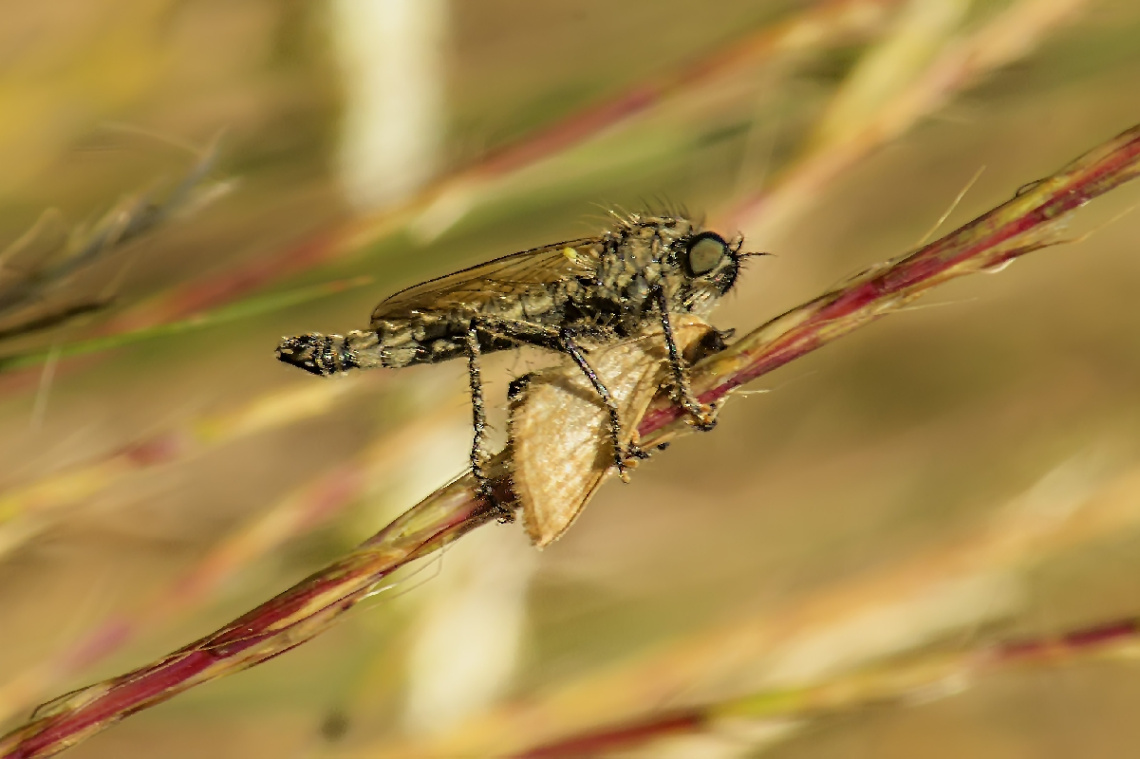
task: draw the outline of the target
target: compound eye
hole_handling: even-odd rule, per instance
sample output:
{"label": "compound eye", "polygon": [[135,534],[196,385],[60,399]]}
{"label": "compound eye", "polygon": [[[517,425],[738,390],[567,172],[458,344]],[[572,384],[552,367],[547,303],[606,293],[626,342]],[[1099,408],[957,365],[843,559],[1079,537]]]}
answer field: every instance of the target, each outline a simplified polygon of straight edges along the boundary
{"label": "compound eye", "polygon": [[717,267],[728,253],[727,243],[717,234],[710,232],[705,232],[693,238],[688,245],[688,266],[690,273],[694,276],[703,276]]}

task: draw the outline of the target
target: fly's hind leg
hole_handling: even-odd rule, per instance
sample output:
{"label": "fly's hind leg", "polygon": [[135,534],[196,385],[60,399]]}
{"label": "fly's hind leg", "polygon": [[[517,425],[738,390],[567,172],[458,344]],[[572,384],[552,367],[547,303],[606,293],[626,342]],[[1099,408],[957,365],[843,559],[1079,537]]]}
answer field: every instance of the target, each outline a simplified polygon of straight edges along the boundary
{"label": "fly's hind leg", "polygon": [[667,349],[669,362],[673,375],[676,399],[689,413],[694,420],[693,426],[702,431],[712,430],[716,424],[716,407],[701,404],[691,389],[688,367],[678,348],[670,320],[667,301],[664,290],[658,286],[654,294],[656,302],[661,318],[662,327]]}
{"label": "fly's hind leg", "polygon": [[627,461],[631,459],[644,459],[649,457],[638,445],[632,443],[627,447],[622,444],[622,425],[618,408],[609,391],[585,357],[584,353],[574,340],[574,334],[571,329],[560,329],[559,340],[562,350],[572,358],[590,382],[606,407],[608,413],[611,439],[614,453],[614,463],[623,482],[629,482]]}
{"label": "fly's hind leg", "polygon": [[486,426],[486,416],[479,363],[481,353],[476,325],[472,323],[468,328],[465,337],[468,361],[468,369],[472,406],[474,434],[470,457],[472,472],[477,482],[477,491],[479,496],[489,501],[500,512],[499,521],[505,523],[515,520],[513,510],[502,505],[495,496],[486,472],[486,465],[489,459],[485,448]]}

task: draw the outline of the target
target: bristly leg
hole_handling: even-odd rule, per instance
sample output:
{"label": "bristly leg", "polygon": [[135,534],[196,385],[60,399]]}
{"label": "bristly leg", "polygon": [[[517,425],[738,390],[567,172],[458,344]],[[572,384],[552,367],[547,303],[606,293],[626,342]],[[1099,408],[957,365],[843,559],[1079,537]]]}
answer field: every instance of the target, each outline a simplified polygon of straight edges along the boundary
{"label": "bristly leg", "polygon": [[476,325],[472,323],[465,334],[467,351],[469,380],[472,404],[474,434],[470,457],[472,472],[477,482],[478,495],[490,502],[500,514],[499,519],[501,523],[514,521],[514,511],[502,505],[495,496],[486,473],[485,466],[489,458],[485,450],[486,415],[483,397],[479,360],[481,354]]}
{"label": "bristly leg", "polygon": [[575,343],[573,331],[565,327],[561,332],[560,339],[563,351],[572,358],[591,383],[607,408],[610,424],[610,430],[614,456],[614,463],[622,480],[628,482],[626,461],[634,458],[641,459],[648,457],[637,445],[624,446],[621,442],[622,428],[619,411],[608,389],[598,376],[586,359],[580,347]]}
{"label": "bristly leg", "polygon": [[683,406],[695,420],[693,427],[704,432],[712,429],[716,426],[716,407],[701,404],[692,392],[689,376],[688,368],[677,346],[670,319],[667,300],[664,290],[659,286],[654,293],[655,300],[661,319],[663,332],[668,353],[669,363],[674,376],[674,399]]}

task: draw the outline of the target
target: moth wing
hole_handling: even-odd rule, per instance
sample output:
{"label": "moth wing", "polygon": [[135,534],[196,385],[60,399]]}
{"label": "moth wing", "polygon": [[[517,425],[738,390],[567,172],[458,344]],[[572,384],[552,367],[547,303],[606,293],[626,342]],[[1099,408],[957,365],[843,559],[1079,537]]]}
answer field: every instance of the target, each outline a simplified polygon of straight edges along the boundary
{"label": "moth wing", "polygon": [[372,314],[373,326],[380,320],[407,317],[417,312],[476,309],[497,298],[516,299],[532,291],[579,276],[592,276],[596,274],[603,248],[602,239],[595,237],[568,241],[519,252],[485,262],[399,291],[380,303]]}
{"label": "moth wing", "polygon": [[[575,365],[563,365],[531,374],[522,392],[512,400],[509,419],[513,488],[523,514],[523,524],[534,545],[541,549],[564,534],[614,468],[608,413],[592,386]],[[619,410],[623,431],[622,445],[627,445],[669,372],[665,342],[660,329],[626,340],[595,348],[588,354],[591,365],[609,390]],[[674,317],[674,332],[680,351],[690,353],[713,328],[694,316]]]}

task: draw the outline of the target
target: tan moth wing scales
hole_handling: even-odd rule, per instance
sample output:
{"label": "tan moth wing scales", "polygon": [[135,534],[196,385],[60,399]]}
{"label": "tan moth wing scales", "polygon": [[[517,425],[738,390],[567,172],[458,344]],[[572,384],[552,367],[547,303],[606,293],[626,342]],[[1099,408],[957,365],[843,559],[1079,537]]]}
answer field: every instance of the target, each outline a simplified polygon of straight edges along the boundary
{"label": "tan moth wing scales", "polygon": [[[608,475],[614,471],[607,412],[587,380],[574,366],[561,365],[533,373],[518,380],[512,387],[509,423],[512,487],[523,516],[523,524],[533,544],[541,549],[561,536],[574,521]],[[669,357],[660,328],[638,336],[591,351],[591,365],[607,386],[618,408],[622,426],[621,445],[635,446],[636,428],[663,384],[669,382]],[[716,330],[696,316],[686,315],[672,318],[674,338],[686,361],[693,362]]]}

